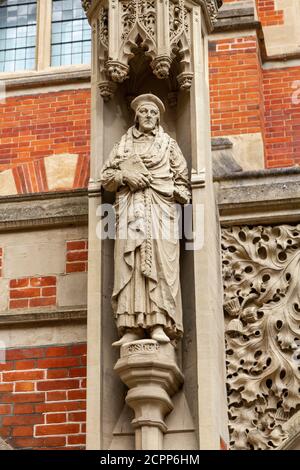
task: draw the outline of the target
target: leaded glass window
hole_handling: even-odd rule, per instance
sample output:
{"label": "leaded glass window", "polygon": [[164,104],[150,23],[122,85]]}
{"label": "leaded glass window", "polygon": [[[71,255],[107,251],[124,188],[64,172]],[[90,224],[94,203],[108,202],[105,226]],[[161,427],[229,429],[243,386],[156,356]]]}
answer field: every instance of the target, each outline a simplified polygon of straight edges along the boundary
{"label": "leaded glass window", "polygon": [[36,31],[37,17],[37,1],[23,0],[7,0],[5,1],[0,1],[0,72],[10,72],[26,70],[31,70],[35,68]]}
{"label": "leaded glass window", "polygon": [[81,0],[53,0],[52,5],[52,30],[51,53],[51,65],[56,66],[82,64],[89,64],[91,59],[91,36],[90,27],[83,11]]}

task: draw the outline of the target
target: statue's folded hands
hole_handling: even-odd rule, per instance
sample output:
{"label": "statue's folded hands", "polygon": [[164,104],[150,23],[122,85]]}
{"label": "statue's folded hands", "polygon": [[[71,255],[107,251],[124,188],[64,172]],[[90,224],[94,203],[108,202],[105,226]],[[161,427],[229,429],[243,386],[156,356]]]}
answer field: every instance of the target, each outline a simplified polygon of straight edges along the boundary
{"label": "statue's folded hands", "polygon": [[131,191],[135,191],[138,189],[143,189],[150,186],[151,181],[149,176],[145,174],[134,171],[123,170],[122,173],[122,178],[124,183],[128,185]]}

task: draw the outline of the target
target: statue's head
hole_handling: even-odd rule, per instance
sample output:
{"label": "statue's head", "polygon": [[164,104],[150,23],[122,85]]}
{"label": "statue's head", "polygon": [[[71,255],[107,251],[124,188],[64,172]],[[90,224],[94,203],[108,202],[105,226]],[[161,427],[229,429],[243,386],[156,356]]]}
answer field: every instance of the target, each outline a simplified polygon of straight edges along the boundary
{"label": "statue's head", "polygon": [[151,131],[160,125],[160,117],[165,111],[164,105],[160,99],[156,96],[152,94],[143,94],[134,99],[131,104],[132,109],[135,111],[135,124],[138,129],[142,132],[146,133]]}

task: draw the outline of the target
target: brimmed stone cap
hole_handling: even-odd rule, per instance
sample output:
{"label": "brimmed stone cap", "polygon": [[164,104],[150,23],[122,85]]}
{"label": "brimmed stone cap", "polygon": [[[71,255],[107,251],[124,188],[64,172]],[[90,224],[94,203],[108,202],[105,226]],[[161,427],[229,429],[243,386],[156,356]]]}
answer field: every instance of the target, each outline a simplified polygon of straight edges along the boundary
{"label": "brimmed stone cap", "polygon": [[146,94],[144,94],[140,95],[134,99],[131,103],[131,108],[136,112],[139,107],[143,104],[148,103],[155,104],[158,108],[160,112],[161,116],[165,111],[165,107],[162,101],[156,96],[150,93]]}

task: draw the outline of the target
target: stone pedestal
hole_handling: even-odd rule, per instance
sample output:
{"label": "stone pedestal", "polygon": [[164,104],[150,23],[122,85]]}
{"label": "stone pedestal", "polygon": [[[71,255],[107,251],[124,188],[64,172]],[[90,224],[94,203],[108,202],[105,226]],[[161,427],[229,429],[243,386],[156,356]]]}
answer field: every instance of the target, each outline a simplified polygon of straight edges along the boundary
{"label": "stone pedestal", "polygon": [[167,427],[164,420],[167,414],[173,410],[173,406],[171,398],[179,389],[183,382],[183,376],[177,364],[175,348],[170,344],[159,344],[153,340],[139,340],[122,346],[120,354],[120,358],[115,366],[115,370],[119,375],[122,381],[128,386],[129,390],[126,397],[126,402],[135,411],[135,418],[132,422],[135,432],[136,449],[141,450],[163,450],[163,440]]}

